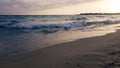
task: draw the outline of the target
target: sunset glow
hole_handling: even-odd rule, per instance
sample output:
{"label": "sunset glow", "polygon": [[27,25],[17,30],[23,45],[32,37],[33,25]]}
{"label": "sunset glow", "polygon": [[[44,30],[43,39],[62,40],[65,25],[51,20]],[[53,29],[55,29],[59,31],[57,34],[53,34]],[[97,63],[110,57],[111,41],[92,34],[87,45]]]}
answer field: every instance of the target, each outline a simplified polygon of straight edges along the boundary
{"label": "sunset glow", "polygon": [[119,14],[120,10],[120,0],[108,0],[108,6],[107,6],[110,10],[110,12],[118,12]]}
{"label": "sunset glow", "polygon": [[99,12],[104,13],[120,13],[120,0],[73,0],[75,1],[71,0],[64,0],[60,1],[56,0],[13,0],[15,1],[11,0],[1,0],[0,3],[0,14],[11,15],[12,14],[16,14],[20,15],[21,14],[26,14],[24,15],[28,14],[33,15],[31,14],[47,15],[51,15],[60,14],[58,15],[67,14],[72,14],[87,13],[101,13]]}

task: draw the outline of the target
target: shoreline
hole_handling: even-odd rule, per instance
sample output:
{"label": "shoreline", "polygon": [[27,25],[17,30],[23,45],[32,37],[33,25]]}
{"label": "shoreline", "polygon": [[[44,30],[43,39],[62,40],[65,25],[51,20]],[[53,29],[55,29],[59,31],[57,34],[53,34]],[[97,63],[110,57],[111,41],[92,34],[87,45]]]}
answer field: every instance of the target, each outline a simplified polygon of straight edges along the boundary
{"label": "shoreline", "polygon": [[[120,36],[120,30],[117,30],[117,32],[105,35],[106,36],[101,36],[89,38],[77,40],[75,41],[63,43],[52,46],[47,47],[45,48],[39,49],[35,51],[20,55],[14,57],[10,59],[10,58],[3,60],[4,59],[0,59],[0,68],[80,68],[78,67],[85,68],[110,68],[111,66],[113,67],[117,67],[120,61],[120,60],[116,60],[116,58],[118,59],[119,59],[118,57],[120,53],[119,54],[120,46],[119,48],[120,43],[120,39],[119,34]],[[112,53],[112,56],[110,58],[111,54],[108,53]],[[114,56],[115,58],[112,58]],[[115,61],[117,62],[114,62]]]}

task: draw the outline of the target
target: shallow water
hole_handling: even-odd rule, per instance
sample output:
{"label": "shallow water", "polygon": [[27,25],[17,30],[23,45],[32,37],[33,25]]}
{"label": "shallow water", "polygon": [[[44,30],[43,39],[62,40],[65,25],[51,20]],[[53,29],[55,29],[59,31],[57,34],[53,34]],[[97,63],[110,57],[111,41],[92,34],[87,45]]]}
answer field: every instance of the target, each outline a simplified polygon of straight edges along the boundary
{"label": "shallow water", "polygon": [[120,26],[119,21],[120,18],[119,15],[89,15],[85,16],[77,15],[71,15],[69,16],[0,16],[0,55],[1,57],[10,56],[35,50],[41,48],[57,44],[67,42],[74,41],[74,40],[86,38],[98,36],[105,35],[109,33],[112,33],[116,31],[116,29],[118,29],[120,28],[115,26]]}

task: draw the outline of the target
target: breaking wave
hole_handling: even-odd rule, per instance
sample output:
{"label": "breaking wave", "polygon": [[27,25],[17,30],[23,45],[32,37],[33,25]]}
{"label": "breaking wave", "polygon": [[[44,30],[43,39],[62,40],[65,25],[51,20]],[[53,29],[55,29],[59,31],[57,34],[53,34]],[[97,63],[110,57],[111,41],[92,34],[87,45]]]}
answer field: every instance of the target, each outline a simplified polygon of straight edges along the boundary
{"label": "breaking wave", "polygon": [[[92,17],[87,16],[89,17],[76,16],[70,17],[72,16],[65,17],[64,15],[63,17],[57,16],[45,16],[47,17],[41,16],[37,17],[33,16],[11,16],[13,17],[7,16],[1,16],[0,19],[1,17],[0,22],[0,29],[9,29],[24,30],[34,30],[39,29],[42,31],[40,32],[52,33],[62,30],[71,30],[69,29],[80,27],[85,29],[85,27],[89,28],[90,27],[94,27],[104,25],[115,24],[120,23],[120,21],[118,20],[113,20],[114,17],[108,17],[108,21],[107,18],[106,16],[106,19],[103,15],[102,17],[100,16],[96,16],[95,18],[91,16]],[[44,22],[43,23],[43,24],[40,23]],[[38,21],[36,21],[37,19]],[[37,24],[35,23],[37,22]],[[52,22],[54,23],[51,23]],[[59,23],[56,23],[57,22]]]}
{"label": "breaking wave", "polygon": [[0,28],[15,29],[37,29],[50,28],[61,28],[68,29],[78,27],[82,27],[94,25],[95,26],[102,25],[115,24],[119,23],[120,21],[100,21],[98,22],[76,22],[61,24],[44,24],[46,25],[40,24],[32,24],[18,23],[12,23],[0,25]]}

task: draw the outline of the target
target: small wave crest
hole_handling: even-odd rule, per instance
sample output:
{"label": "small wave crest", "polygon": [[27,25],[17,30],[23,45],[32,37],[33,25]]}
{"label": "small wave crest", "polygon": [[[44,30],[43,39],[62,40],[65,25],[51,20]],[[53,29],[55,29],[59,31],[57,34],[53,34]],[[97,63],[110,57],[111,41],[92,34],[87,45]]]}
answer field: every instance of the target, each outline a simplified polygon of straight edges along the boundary
{"label": "small wave crest", "polygon": [[36,24],[22,23],[14,23],[14,22],[7,24],[2,24],[1,23],[0,28],[13,29],[38,29],[51,28],[49,29],[53,28],[57,28],[55,29],[60,28],[62,28],[67,30],[71,28],[82,27],[84,27],[94,25],[95,26],[102,25],[115,24],[120,22],[118,21],[101,21],[97,22],[76,22],[68,23],[62,24],[64,23],[60,24],[44,24],[46,25],[40,24]]}

